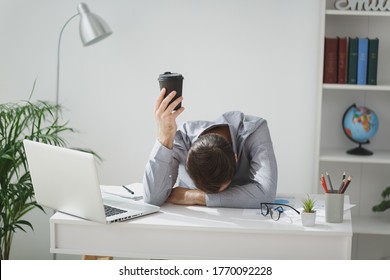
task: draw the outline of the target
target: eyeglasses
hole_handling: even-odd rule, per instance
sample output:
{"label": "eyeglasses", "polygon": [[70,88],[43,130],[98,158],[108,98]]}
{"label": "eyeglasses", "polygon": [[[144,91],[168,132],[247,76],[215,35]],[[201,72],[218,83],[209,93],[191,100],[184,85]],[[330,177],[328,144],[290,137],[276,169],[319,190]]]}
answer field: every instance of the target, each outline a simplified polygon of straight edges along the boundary
{"label": "eyeglasses", "polygon": [[[298,214],[300,214],[300,212],[293,207],[289,205],[285,204],[273,203],[262,203],[260,204],[261,208],[261,213],[263,216],[267,216],[269,213],[273,220],[277,221],[280,219],[281,213],[285,212],[283,207],[288,207],[292,209]],[[272,206],[277,206],[275,207]]]}

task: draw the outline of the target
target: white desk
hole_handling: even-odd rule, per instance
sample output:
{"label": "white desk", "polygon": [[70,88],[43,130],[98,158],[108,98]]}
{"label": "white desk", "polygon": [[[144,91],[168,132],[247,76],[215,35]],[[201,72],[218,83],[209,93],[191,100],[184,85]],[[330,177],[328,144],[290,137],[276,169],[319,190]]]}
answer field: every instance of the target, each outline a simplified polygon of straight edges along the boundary
{"label": "white desk", "polygon": [[[285,212],[279,221],[274,221],[269,218],[259,215],[258,210],[249,210],[225,208],[189,207],[165,204],[159,213],[116,224],[105,225],[81,219],[61,213],[54,214],[50,219],[50,241],[52,253],[124,257],[142,259],[347,259],[351,259],[352,229],[350,210],[345,211],[344,222],[340,224],[325,223],[323,216],[318,216],[314,227],[302,227],[299,215],[294,212]],[[345,202],[350,203],[347,196]],[[324,196],[318,196],[318,200]]]}

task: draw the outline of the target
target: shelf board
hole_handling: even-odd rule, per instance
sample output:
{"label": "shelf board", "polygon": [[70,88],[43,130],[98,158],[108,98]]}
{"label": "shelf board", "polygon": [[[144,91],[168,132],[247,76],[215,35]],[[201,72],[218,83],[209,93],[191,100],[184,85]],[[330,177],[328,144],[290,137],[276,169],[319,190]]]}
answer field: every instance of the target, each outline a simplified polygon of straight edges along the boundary
{"label": "shelf board", "polygon": [[345,90],[364,91],[389,91],[390,93],[390,85],[361,85],[341,84],[323,84],[323,89],[338,90]]}
{"label": "shelf board", "polygon": [[364,234],[389,235],[390,235],[390,217],[357,217],[353,216],[352,221],[353,233]]}
{"label": "shelf board", "polygon": [[390,164],[390,151],[384,150],[371,150],[375,153],[370,156],[363,156],[351,155],[347,154],[345,149],[335,148],[336,149],[325,148],[321,149],[320,159],[321,161],[336,162],[344,162],[357,163],[386,164]]}
{"label": "shelf board", "polygon": [[334,15],[353,16],[390,16],[390,12],[388,11],[366,11],[348,10],[341,10],[329,9],[327,10],[326,11],[326,15]]}

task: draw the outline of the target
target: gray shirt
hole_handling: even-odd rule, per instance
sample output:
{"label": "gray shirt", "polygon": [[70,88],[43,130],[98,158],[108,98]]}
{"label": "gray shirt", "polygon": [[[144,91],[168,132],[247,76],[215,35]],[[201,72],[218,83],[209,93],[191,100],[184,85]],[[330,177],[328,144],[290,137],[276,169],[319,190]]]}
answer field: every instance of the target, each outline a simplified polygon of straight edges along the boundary
{"label": "gray shirt", "polygon": [[145,169],[143,181],[145,202],[161,206],[166,200],[175,185],[191,189],[197,189],[185,169],[187,154],[192,144],[204,131],[219,125],[228,125],[233,143],[233,149],[237,156],[237,171],[230,185],[225,191],[214,194],[206,194],[206,205],[212,207],[259,208],[261,202],[271,202],[275,200],[277,185],[277,164],[269,131],[266,120],[258,117],[246,115],[237,111],[226,113],[214,121],[188,121],[178,128],[175,138],[173,149],[168,149],[158,141],[154,145]]}

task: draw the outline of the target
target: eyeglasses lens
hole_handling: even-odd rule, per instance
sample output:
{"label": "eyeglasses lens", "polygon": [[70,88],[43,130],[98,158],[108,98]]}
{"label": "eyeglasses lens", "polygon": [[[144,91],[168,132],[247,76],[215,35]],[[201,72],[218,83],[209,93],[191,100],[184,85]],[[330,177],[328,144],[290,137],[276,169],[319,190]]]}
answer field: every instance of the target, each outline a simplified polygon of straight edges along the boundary
{"label": "eyeglasses lens", "polygon": [[261,212],[263,216],[267,216],[269,212],[269,207],[265,204],[261,204]]}
{"label": "eyeglasses lens", "polygon": [[270,210],[270,214],[272,219],[276,221],[278,221],[280,218],[281,213],[285,212],[284,211],[283,207],[280,207],[280,206]]}

